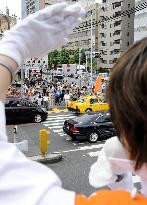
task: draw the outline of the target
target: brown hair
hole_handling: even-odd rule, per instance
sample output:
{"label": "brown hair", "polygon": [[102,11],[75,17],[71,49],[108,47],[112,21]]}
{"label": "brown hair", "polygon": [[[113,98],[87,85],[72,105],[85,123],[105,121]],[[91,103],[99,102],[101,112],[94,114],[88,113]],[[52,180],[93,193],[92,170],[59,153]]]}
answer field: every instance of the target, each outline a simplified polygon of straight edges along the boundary
{"label": "brown hair", "polygon": [[143,164],[143,163],[147,162],[147,38],[146,38],[136,43],[127,50],[118,60],[114,66],[111,73],[109,82],[107,90],[107,97],[110,107],[111,117],[118,134],[118,136],[121,142],[127,141],[129,148],[131,159],[136,161],[135,168],[136,170],[140,168]]}

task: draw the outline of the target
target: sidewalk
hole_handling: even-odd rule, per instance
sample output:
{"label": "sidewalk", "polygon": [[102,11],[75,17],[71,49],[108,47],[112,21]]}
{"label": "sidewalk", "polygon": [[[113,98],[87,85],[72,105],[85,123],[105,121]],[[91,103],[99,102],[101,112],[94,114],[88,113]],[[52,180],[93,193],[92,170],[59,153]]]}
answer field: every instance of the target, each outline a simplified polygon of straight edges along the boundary
{"label": "sidewalk", "polygon": [[60,108],[54,107],[56,108],[53,108],[47,112],[49,113],[47,114],[54,113],[67,112],[69,112],[68,109],[65,109],[61,107]]}
{"label": "sidewalk", "polygon": [[[51,163],[55,163],[60,161],[62,160],[62,156],[61,153],[50,153],[49,150],[44,159],[40,153],[39,144],[39,134],[38,136],[39,130],[44,129],[44,126],[41,124],[24,124],[18,126],[18,133],[16,136],[16,141],[19,142],[26,140],[28,141],[28,152],[23,152],[26,156],[28,158],[31,160],[32,160],[45,164]],[[13,129],[14,125],[8,125],[7,127],[8,141],[12,143],[14,142],[14,138]]]}
{"label": "sidewalk", "polygon": [[54,105],[54,107],[49,109],[48,108],[48,113],[55,113],[64,112],[68,112],[68,108],[67,110],[63,101],[60,105]]}

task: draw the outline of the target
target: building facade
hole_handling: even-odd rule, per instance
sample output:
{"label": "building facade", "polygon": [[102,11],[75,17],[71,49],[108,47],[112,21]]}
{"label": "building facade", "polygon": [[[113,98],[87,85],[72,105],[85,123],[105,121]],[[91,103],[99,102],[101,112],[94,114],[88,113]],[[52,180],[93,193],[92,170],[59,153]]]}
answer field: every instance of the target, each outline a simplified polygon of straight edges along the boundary
{"label": "building facade", "polygon": [[[136,12],[135,16],[134,25],[134,40],[135,42],[145,37],[147,37],[147,8],[145,8],[141,10]],[[146,0],[136,0],[136,6],[141,6],[142,4],[146,2]]]}
{"label": "building facade", "polygon": [[17,22],[17,16],[14,15],[10,16],[9,14],[9,10],[6,6],[6,14],[0,13],[0,33],[4,33],[7,29],[8,30],[14,26]]}
{"label": "building facade", "polygon": [[[27,74],[28,71],[26,70],[36,70],[36,72],[37,72],[42,69],[47,69],[48,67],[48,55],[47,55],[43,57],[31,58],[26,59],[26,61],[25,61],[23,66]],[[45,0],[22,0],[22,18],[26,17],[27,15],[32,14],[45,7]],[[30,37],[31,39],[31,36]]]}
{"label": "building facade", "polygon": [[98,32],[98,42],[97,46],[98,46],[97,50],[99,51],[100,55],[98,62],[99,67],[105,69],[111,69],[116,61],[120,56],[134,41],[134,13],[129,14],[127,15],[126,11],[127,11],[135,6],[135,0],[103,0],[99,10],[99,14],[98,16],[100,23],[99,21]]}
{"label": "building facade", "polygon": [[[86,50],[84,51],[89,51],[91,47],[91,40],[92,38],[93,50],[95,50],[95,45],[97,26],[96,27],[97,15],[97,4],[92,4],[90,8],[90,10],[88,10],[85,17],[80,25],[74,29],[73,33],[69,36],[69,42],[66,46],[67,49],[70,50],[75,50],[79,48]],[[92,34],[91,31],[91,23],[92,25]],[[91,17],[92,15],[92,19]]]}

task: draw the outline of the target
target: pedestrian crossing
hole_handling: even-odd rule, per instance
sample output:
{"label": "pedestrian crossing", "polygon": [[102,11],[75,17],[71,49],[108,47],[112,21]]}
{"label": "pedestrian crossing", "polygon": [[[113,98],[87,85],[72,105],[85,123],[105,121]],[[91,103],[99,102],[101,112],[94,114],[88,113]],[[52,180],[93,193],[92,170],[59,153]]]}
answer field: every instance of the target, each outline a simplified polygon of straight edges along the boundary
{"label": "pedestrian crossing", "polygon": [[65,113],[61,114],[61,113],[59,114],[49,115],[46,121],[42,123],[44,124],[43,125],[47,127],[49,129],[58,134],[58,135],[64,137],[62,136],[66,136],[66,140],[72,139],[63,132],[63,125],[65,120],[72,119],[76,117],[73,113],[63,114]]}

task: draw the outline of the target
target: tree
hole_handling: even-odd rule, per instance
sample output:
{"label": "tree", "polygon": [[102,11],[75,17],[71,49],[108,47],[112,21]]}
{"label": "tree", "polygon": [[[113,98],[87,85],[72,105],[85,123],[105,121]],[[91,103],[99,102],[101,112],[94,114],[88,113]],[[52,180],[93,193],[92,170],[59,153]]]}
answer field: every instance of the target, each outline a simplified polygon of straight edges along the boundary
{"label": "tree", "polygon": [[86,57],[85,50],[83,48],[81,51],[81,56],[80,60],[81,64],[87,63],[86,62]]}
{"label": "tree", "polygon": [[61,61],[61,64],[69,64],[70,60],[70,58],[69,51],[67,49],[63,48],[61,51],[60,55],[61,59],[60,63]]}
{"label": "tree", "polygon": [[48,54],[48,64],[49,68],[52,68],[54,64],[54,68],[55,67],[60,63],[60,52],[57,50],[54,51]]}

